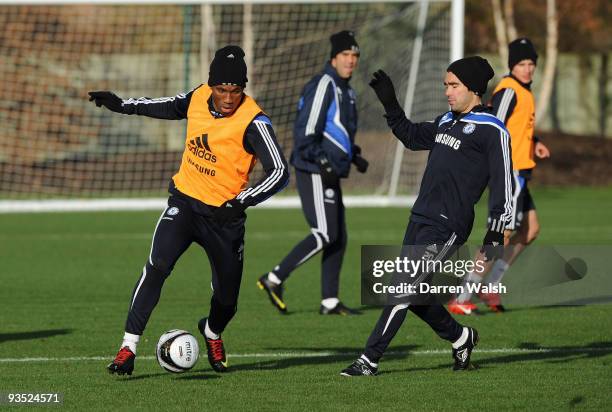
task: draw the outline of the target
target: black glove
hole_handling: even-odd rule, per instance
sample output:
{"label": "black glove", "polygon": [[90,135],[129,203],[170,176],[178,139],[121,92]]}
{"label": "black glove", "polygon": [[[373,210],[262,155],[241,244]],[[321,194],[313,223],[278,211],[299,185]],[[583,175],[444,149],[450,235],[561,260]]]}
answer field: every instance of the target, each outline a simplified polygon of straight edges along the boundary
{"label": "black glove", "polygon": [[504,234],[496,231],[488,230],[485,236],[483,241],[483,245],[480,251],[484,255],[485,261],[491,261],[495,259],[499,259],[503,257],[504,247]]}
{"label": "black glove", "polygon": [[121,113],[125,113],[122,104],[123,100],[112,92],[108,91],[92,91],[88,93],[90,97],[89,100],[95,102],[96,106],[99,107],[104,106],[110,110],[114,112]]}
{"label": "black glove", "polygon": [[214,217],[220,225],[224,225],[228,221],[241,216],[246,208],[246,206],[238,200],[234,198],[227,201],[220,205],[214,213]]}
{"label": "black glove", "polygon": [[353,156],[351,162],[355,165],[357,169],[360,173],[364,173],[366,172],[369,165],[369,162],[361,156],[361,151],[362,153],[360,146],[356,145],[353,145]]}
{"label": "black glove", "polygon": [[334,188],[338,187],[339,183],[339,179],[338,175],[334,171],[332,166],[328,159],[323,157],[318,160],[322,182],[324,187],[329,188]]}
{"label": "black glove", "polygon": [[390,113],[398,109],[401,110],[401,107],[397,99],[392,81],[386,73],[382,70],[377,70],[373,75],[373,77],[369,84],[374,90],[378,98],[381,102],[387,113]]}
{"label": "black glove", "polygon": [[358,172],[362,173],[366,173],[369,165],[369,162],[365,159],[359,155],[354,155],[352,161],[352,162],[356,167]]}

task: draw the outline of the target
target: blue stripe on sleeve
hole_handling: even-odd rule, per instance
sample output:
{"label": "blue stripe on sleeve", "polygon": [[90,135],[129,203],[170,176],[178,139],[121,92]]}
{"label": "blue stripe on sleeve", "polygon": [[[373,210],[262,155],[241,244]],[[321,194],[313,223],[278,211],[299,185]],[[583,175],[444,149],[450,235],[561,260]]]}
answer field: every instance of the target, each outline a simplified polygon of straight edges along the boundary
{"label": "blue stripe on sleeve", "polygon": [[271,119],[268,116],[261,114],[254,119],[254,121],[260,121],[269,125],[269,126],[273,126],[272,125]]}
{"label": "blue stripe on sleeve", "polygon": [[337,113],[338,109],[335,100],[332,100],[327,112],[326,117],[325,131],[328,136],[344,149],[345,152],[351,156],[351,142],[348,133],[339,121],[339,113]]}

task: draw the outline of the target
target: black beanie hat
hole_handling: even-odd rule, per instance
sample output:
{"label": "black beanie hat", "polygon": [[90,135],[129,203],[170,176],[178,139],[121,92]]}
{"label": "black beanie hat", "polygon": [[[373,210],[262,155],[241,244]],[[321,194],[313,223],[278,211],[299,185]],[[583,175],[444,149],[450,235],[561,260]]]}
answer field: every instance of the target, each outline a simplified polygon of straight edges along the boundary
{"label": "black beanie hat", "polygon": [[244,59],[245,53],[239,46],[233,45],[228,45],[216,51],[210,66],[208,82],[209,86],[224,84],[236,85],[241,87],[245,87],[247,82],[247,68]]}
{"label": "black beanie hat", "polygon": [[337,54],[346,50],[350,50],[356,52],[358,55],[360,52],[359,47],[355,38],[354,32],[350,31],[344,30],[334,34],[330,37],[331,47],[330,58],[334,58]]}
{"label": "black beanie hat", "polygon": [[494,72],[487,60],[479,56],[472,56],[457,60],[448,66],[447,71],[455,74],[459,79],[468,89],[481,96],[486,92],[488,81],[494,76]]}
{"label": "black beanie hat", "polygon": [[511,71],[517,63],[523,60],[528,59],[532,60],[536,65],[538,56],[538,55],[531,41],[527,38],[519,38],[509,43],[508,47],[509,51],[508,56],[508,66]]}

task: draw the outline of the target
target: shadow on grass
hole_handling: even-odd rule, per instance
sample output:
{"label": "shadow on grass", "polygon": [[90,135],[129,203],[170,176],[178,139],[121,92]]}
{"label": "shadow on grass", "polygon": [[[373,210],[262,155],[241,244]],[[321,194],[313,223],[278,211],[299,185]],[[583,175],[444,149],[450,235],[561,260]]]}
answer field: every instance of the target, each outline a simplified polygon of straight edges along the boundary
{"label": "shadow on grass", "polygon": [[60,335],[66,335],[72,333],[74,329],[51,329],[49,330],[41,330],[24,332],[6,333],[0,333],[0,343],[11,341],[24,340],[32,340],[46,338],[55,336]]}
{"label": "shadow on grass", "polygon": [[[319,307],[315,307],[317,308],[307,309],[289,310],[284,313],[279,313],[279,315],[284,316],[288,316],[294,314],[313,314],[320,315],[320,311]],[[353,306],[349,305],[349,307],[358,311],[362,313],[355,315],[351,316],[358,316],[364,314],[365,312],[374,310],[381,311],[385,306],[373,306],[369,305]],[[323,315],[330,317],[339,316],[337,315]]]}
{"label": "shadow on grass", "polygon": [[[279,348],[265,348],[272,351],[302,351],[306,353],[303,357],[295,357],[268,359],[250,363],[233,365],[228,372],[257,371],[274,370],[311,365],[322,365],[340,361],[347,361],[347,365],[358,357],[363,351],[363,347],[338,347],[325,349],[325,355],[319,356],[308,355],[307,352],[315,352],[321,350],[311,347],[307,348],[285,347]],[[402,359],[408,357],[411,351],[417,349],[419,345],[404,345],[400,346],[394,346],[393,352],[385,356],[386,359]],[[231,361],[231,352],[229,356]]]}
{"label": "shadow on grass", "polygon": [[204,380],[219,379],[221,376],[215,372],[211,372],[209,368],[208,370],[204,371],[205,370],[190,372],[192,373],[187,373],[180,375],[175,378],[178,380]]}
{"label": "shadow on grass", "polygon": [[[612,342],[608,341],[606,342],[593,342],[589,344],[581,346],[571,346],[545,347],[533,342],[524,342],[518,345],[517,349],[529,350],[534,352],[520,352],[503,354],[498,356],[487,357],[483,359],[482,356],[488,356],[488,353],[478,354],[478,347],[472,355],[472,362],[480,369],[490,368],[516,362],[539,362],[543,361],[552,364],[561,363],[565,364],[576,360],[600,358],[612,354]],[[436,366],[415,368],[397,369],[383,372],[386,373],[398,373],[447,369],[452,368],[452,359],[448,362]]]}
{"label": "shadow on grass", "polygon": [[568,405],[570,408],[574,408],[579,405],[584,401],[584,397],[579,395],[579,396],[574,397],[569,403]]}
{"label": "shadow on grass", "polygon": [[[503,313],[495,312],[481,305],[476,312],[472,312],[476,316],[486,316],[490,315],[497,316],[503,316],[504,313],[510,313],[527,311],[548,310],[555,310],[571,308],[575,308],[584,307],[588,304],[581,304],[576,302],[572,303],[571,302],[560,304],[553,305],[525,306],[519,306],[505,307],[504,311]],[[597,304],[601,303],[605,303],[608,301],[600,300],[602,301],[596,300],[598,301],[593,300],[588,302],[590,303]],[[464,317],[460,314],[461,318]]]}
{"label": "shadow on grass", "polygon": [[[145,379],[168,378],[172,380],[203,380],[218,379],[220,376],[209,370],[194,370],[196,371],[187,372],[180,374],[175,374],[168,372],[163,372],[150,374],[140,375],[133,375],[125,378],[124,380],[127,382],[133,381],[137,381]],[[120,380],[122,377],[119,377]]]}
{"label": "shadow on grass", "polygon": [[121,375],[113,376],[115,382],[126,382],[138,381],[143,379],[147,379],[158,378],[169,375],[166,373],[157,373],[153,374],[146,374],[142,375],[138,374],[127,376],[129,375]]}

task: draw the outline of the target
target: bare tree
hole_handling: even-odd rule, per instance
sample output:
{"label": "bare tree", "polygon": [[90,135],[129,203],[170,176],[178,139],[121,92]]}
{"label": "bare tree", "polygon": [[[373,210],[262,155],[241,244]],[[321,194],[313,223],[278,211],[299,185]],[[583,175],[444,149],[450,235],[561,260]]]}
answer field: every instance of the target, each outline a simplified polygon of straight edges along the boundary
{"label": "bare tree", "polygon": [[554,80],[556,69],[556,64],[558,52],[558,19],[556,7],[556,0],[547,0],[547,29],[546,52],[546,58],[542,83],[536,106],[536,119],[542,119],[546,113],[554,85]]}
{"label": "bare tree", "polygon": [[[556,0],[547,0],[546,7],[546,59],[540,92],[537,100],[536,111],[536,119],[543,119],[548,108],[554,85],[554,81],[558,51],[558,18]],[[505,63],[508,59],[508,42],[518,38],[518,33],[514,21],[514,9],[513,0],[491,0],[496,35],[500,59]]]}
{"label": "bare tree", "polygon": [[514,21],[514,13],[513,0],[504,0],[504,10],[506,27],[508,40],[511,41],[515,40],[518,36],[516,27]]}
{"label": "bare tree", "polygon": [[502,11],[501,0],[491,0],[492,4],[494,23],[496,35],[498,46],[498,50],[500,58],[502,62],[506,62],[508,59],[508,43],[506,27]]}
{"label": "bare tree", "polygon": [[492,4],[494,23],[498,45],[499,54],[502,62],[506,62],[508,58],[508,43],[518,37],[516,27],[514,21],[514,9],[513,0],[503,0],[503,8],[502,5],[502,0],[491,0]]}

